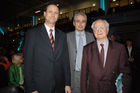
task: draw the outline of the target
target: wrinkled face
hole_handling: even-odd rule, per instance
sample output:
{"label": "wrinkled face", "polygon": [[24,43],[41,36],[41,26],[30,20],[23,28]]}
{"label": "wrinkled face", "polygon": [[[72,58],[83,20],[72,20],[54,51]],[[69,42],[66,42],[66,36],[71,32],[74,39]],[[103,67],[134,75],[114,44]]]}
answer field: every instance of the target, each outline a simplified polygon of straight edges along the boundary
{"label": "wrinkled face", "polygon": [[81,31],[85,30],[86,24],[86,18],[84,16],[80,15],[78,15],[74,21],[73,24],[75,26],[75,30],[80,31]]}
{"label": "wrinkled face", "polygon": [[55,24],[59,16],[59,10],[57,6],[53,5],[49,5],[47,8],[47,9],[44,13],[44,15],[46,23],[51,24]]}
{"label": "wrinkled face", "polygon": [[104,21],[100,20],[96,21],[96,23],[94,25],[93,32],[97,40],[98,39],[106,39],[107,37],[107,33],[108,35],[109,29],[108,30],[107,26]]}

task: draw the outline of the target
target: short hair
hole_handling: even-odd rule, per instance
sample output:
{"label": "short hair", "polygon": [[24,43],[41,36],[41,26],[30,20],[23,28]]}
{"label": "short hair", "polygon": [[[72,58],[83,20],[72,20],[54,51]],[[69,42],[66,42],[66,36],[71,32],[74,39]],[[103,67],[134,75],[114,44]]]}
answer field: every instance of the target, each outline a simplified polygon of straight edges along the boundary
{"label": "short hair", "polygon": [[104,22],[106,25],[107,29],[109,29],[109,23],[104,19],[98,19],[96,20],[92,23],[91,28],[94,29],[94,26],[96,22],[100,20]]}
{"label": "short hair", "polygon": [[82,12],[79,12],[74,15],[74,20],[72,21],[75,21],[77,16],[79,16],[80,15],[85,17],[87,23],[87,18],[86,14]]}
{"label": "short hair", "polygon": [[15,54],[12,56],[12,62],[13,64],[17,64],[21,62],[20,61],[22,57],[21,55]]}
{"label": "short hair", "polygon": [[50,3],[48,4],[47,4],[44,10],[45,12],[47,10],[48,6],[53,5],[54,5],[59,8],[57,9],[60,10],[60,9],[57,5],[56,3]]}

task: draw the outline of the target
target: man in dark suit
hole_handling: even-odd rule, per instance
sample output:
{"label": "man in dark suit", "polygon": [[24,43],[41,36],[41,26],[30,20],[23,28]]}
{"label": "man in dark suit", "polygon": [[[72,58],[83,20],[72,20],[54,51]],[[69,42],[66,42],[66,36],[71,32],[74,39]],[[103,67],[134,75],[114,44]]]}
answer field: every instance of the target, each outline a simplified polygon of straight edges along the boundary
{"label": "man in dark suit", "polygon": [[131,39],[127,39],[126,42],[126,49],[128,57],[128,61],[131,63],[134,63],[134,59],[136,55],[135,52],[136,52],[134,46],[132,44],[132,40]]}
{"label": "man in dark suit", "polygon": [[[123,93],[127,93],[130,91],[131,75],[130,69],[127,58],[127,54],[125,48],[122,44],[113,41],[109,41],[107,37],[107,35],[109,31],[109,25],[107,21],[105,20],[99,19],[94,22],[93,22],[92,26],[93,32],[96,38],[96,41],[89,44],[84,47],[82,63],[81,78],[81,93],[117,93],[116,87],[115,84],[117,78],[120,73],[123,73],[123,78],[122,76],[123,82]],[[89,79],[89,81],[87,84],[87,80]]]}
{"label": "man in dark suit", "polygon": [[[135,48],[131,39],[127,39],[126,42],[126,49],[128,57],[128,61],[130,65],[132,72],[132,82],[133,80],[132,85],[132,89],[133,87],[134,91],[137,85],[135,84],[139,81],[137,81],[137,75],[136,77],[137,73],[137,68],[138,68],[136,64],[136,48]],[[133,91],[132,90],[132,92],[133,92]]]}
{"label": "man in dark suit", "polygon": [[59,8],[54,4],[49,4],[44,12],[45,22],[44,24],[34,28],[30,30],[26,33],[24,49],[24,58],[25,72],[24,70],[25,76],[25,93],[69,93],[71,92],[70,85],[70,76],[71,78],[70,72],[70,68],[68,50],[67,45],[66,36],[63,32],[56,28],[55,29],[55,24],[58,18],[59,14]]}

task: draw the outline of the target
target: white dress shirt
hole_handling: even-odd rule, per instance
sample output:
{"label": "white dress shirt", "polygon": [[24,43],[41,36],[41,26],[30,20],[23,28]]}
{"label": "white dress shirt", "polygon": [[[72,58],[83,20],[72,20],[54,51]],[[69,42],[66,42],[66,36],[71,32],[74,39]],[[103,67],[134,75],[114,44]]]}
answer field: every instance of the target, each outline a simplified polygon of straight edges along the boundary
{"label": "white dress shirt", "polygon": [[51,28],[49,27],[44,23],[46,29],[49,37],[50,39],[50,29],[54,30],[53,31],[52,34],[53,36],[54,41],[55,39],[55,27]]}

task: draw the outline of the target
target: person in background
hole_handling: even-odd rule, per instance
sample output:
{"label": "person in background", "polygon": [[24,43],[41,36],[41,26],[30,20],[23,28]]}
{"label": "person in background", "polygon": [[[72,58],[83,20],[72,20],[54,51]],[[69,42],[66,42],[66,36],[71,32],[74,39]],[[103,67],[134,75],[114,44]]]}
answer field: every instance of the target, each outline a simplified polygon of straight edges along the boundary
{"label": "person in background", "polygon": [[[137,68],[138,68],[136,64],[136,47],[134,47],[133,42],[131,39],[127,39],[126,42],[126,48],[128,59],[128,61],[130,65],[132,72],[132,82],[133,80],[132,85],[133,89],[135,89],[136,85],[137,81],[138,82],[136,78],[137,78],[138,73],[137,72]],[[132,90],[132,92],[133,92],[133,91]]]}
{"label": "person in background", "polygon": [[0,56],[0,65],[3,65],[4,67],[4,69],[6,72],[11,65],[11,63],[6,56]]}
{"label": "person in background", "polygon": [[2,55],[0,57],[0,87],[4,87],[8,85],[8,79],[9,81],[8,76],[8,70],[12,63],[10,62],[6,56]]}
{"label": "person in background", "polygon": [[116,35],[115,34],[111,34],[109,39],[112,41],[116,41]]}
{"label": "person in background", "polygon": [[[82,66],[81,73],[81,93],[117,93],[116,85],[115,84],[116,80],[120,73],[124,74],[123,75],[122,78],[122,82],[123,86],[122,89],[123,93],[129,93],[131,89],[131,79],[132,81],[131,71],[127,58],[128,58],[127,55],[125,47],[121,44],[117,42],[110,41],[107,37],[109,30],[109,24],[106,20],[100,19],[98,19],[93,22],[91,27],[96,38],[96,41],[85,46],[83,52]],[[87,84],[87,80],[89,79],[89,81]]]}
{"label": "person in background", "polygon": [[69,54],[71,69],[71,80],[72,84],[71,85],[72,89],[72,93],[80,93],[80,81],[81,65],[82,58],[83,46],[84,46],[89,43],[93,41],[94,41],[93,33],[87,32],[85,30],[86,25],[87,21],[87,17],[85,13],[81,12],[80,12],[76,14],[75,14],[73,22],[73,24],[75,27],[75,31],[71,32],[67,34],[67,39]]}
{"label": "person in background", "polygon": [[132,40],[131,39],[127,39],[126,42],[126,47],[128,58],[128,62],[133,63],[134,63],[134,58],[136,54],[135,48],[134,47],[132,43]]}
{"label": "person in background", "polygon": [[24,70],[23,57],[21,53],[20,54],[16,54],[12,55],[12,63],[13,63],[9,68],[9,81],[8,85],[10,86],[14,86],[19,88],[23,90],[24,90]]}

